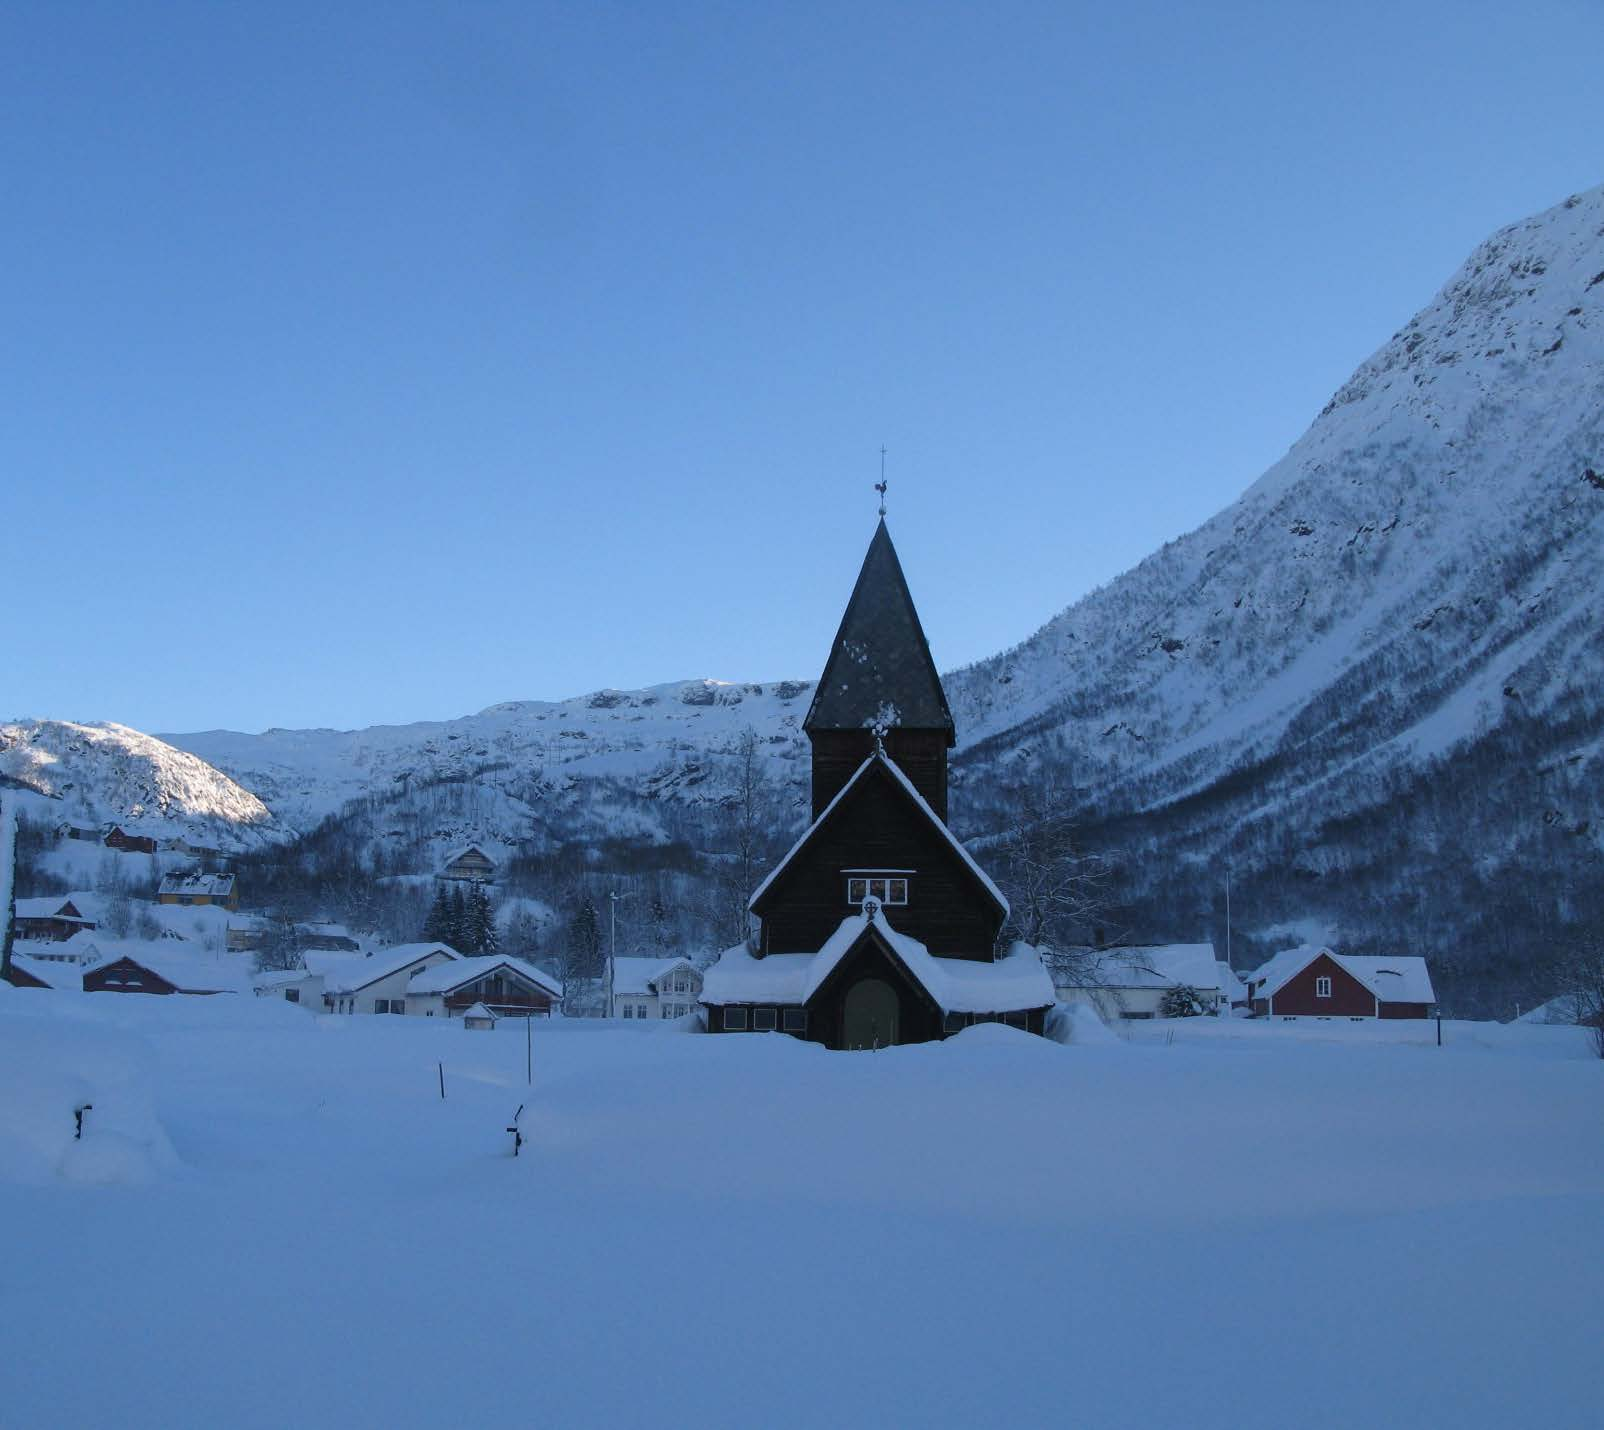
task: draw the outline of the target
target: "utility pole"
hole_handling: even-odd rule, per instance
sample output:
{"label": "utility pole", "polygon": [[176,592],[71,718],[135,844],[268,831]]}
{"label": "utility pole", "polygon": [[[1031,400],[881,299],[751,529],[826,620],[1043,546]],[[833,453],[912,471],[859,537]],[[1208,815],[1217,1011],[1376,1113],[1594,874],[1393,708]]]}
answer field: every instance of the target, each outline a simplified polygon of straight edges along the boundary
{"label": "utility pole", "polygon": [[0,886],[4,887],[5,897],[0,902],[0,981],[9,982],[15,917],[16,838],[17,831],[15,800],[0,791]]}
{"label": "utility pole", "polygon": [[604,1005],[603,1016],[610,1019],[613,1015],[613,993],[616,953],[616,929],[617,907],[620,899],[630,897],[629,893],[621,894],[615,889],[609,892],[610,922],[609,952],[606,965],[604,981]]}
{"label": "utility pole", "polygon": [[1231,863],[1227,859],[1226,866],[1225,889],[1225,904],[1227,947],[1227,965],[1234,968],[1232,953],[1231,877],[1232,873]]}

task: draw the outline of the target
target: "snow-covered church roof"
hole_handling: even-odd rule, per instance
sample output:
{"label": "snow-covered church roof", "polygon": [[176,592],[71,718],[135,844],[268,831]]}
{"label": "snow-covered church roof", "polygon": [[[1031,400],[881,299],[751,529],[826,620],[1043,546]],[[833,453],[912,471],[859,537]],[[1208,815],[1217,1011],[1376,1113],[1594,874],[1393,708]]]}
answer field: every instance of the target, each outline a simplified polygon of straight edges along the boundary
{"label": "snow-covered church roof", "polygon": [[1054,986],[1035,947],[1016,942],[1005,957],[993,962],[931,956],[924,944],[893,929],[883,918],[864,913],[848,916],[821,949],[811,954],[773,954],[757,959],[743,945],[726,950],[705,973],[701,1002],[716,1005],[743,1004],[806,1005],[862,937],[871,928],[943,1012],[1004,1012],[1051,1006],[1055,1000]]}

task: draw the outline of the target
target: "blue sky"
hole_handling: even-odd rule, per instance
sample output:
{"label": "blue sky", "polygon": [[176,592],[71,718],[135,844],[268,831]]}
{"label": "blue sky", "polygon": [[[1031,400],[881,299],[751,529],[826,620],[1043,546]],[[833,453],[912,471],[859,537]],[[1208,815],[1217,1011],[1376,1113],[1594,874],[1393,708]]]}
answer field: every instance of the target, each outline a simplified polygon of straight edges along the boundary
{"label": "blue sky", "polygon": [[1604,8],[1594,3],[832,5],[664,4],[9,4],[0,15],[0,379],[0,511],[10,595],[0,670],[0,715],[119,720],[149,730],[364,724],[461,715],[493,703],[700,676],[751,680],[816,676],[872,528],[879,447],[888,447],[892,527],[938,662],[946,669],[1015,643],[1064,606],[1226,505],[1293,442],[1351,369],[1408,319],[1490,231],[1604,179],[1597,59],[1604,51]]}

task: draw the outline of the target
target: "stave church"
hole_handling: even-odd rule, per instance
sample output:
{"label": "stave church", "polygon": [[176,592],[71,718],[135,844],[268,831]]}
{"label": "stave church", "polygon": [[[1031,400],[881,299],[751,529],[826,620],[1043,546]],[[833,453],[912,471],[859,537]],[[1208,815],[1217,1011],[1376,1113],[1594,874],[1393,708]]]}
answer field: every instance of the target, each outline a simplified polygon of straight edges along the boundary
{"label": "stave church", "polygon": [[955,724],[882,512],[803,727],[811,744],[811,824],[749,899],[757,930],[750,942],[725,951],[706,973],[702,997],[709,1033],[780,1031],[835,1049],[870,1049],[941,1039],[976,1023],[1000,1022],[1041,1034],[1055,991],[1036,950],[1022,944],[998,948],[1009,910],[1003,893],[947,826],[948,754],[956,740]]}

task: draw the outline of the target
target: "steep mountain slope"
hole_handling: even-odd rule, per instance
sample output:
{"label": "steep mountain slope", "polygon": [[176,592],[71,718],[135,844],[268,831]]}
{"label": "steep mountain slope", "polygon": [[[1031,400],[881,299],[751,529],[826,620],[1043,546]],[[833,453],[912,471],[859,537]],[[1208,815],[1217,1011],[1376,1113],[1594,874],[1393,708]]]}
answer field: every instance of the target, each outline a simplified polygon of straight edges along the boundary
{"label": "steep mountain slope", "polygon": [[[1204,918],[1228,860],[1260,878],[1259,899],[1273,914],[1320,908],[1354,946],[1388,939],[1449,947],[1484,974],[1490,950],[1529,957],[1580,919],[1599,874],[1604,692],[1604,188],[1594,189],[1488,239],[1434,300],[1345,383],[1304,437],[1231,508],[1060,615],[1020,647],[950,677],[948,691],[963,735],[968,789],[989,803],[999,787],[1048,776],[1071,788],[1092,840],[1129,850],[1127,893],[1150,923],[1167,906],[1180,918]],[[1179,876],[1194,889],[1190,900],[1162,887]]]}
{"label": "steep mountain slope", "polygon": [[261,800],[202,759],[128,727],[111,723],[84,724],[46,720],[0,725],[0,778],[40,798],[29,801],[39,815],[88,824],[119,822],[131,829],[173,836],[184,834],[220,848],[239,850],[294,836]]}
{"label": "steep mountain slope", "polygon": [[[1604,188],[1502,231],[1480,247],[1436,299],[1355,373],[1298,443],[1231,508],[1062,614],[1018,648],[953,676],[949,694],[970,747],[1035,728],[1069,732],[1088,793],[1138,777],[1171,789],[1349,724],[1367,732],[1365,753],[1381,758],[1430,756],[1496,723],[1514,681],[1529,713],[1563,697],[1566,669],[1598,640],[1596,543],[1604,517],[1600,438],[1604,419]],[[1344,710],[1310,721],[1309,707],[1340,691]],[[1371,752],[1377,729],[1405,743]]]}

